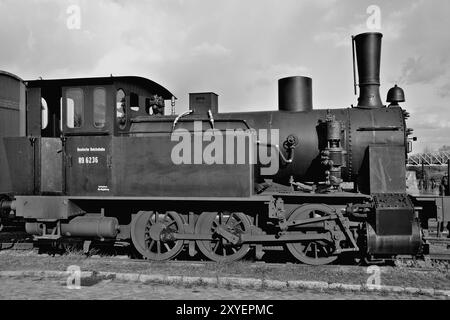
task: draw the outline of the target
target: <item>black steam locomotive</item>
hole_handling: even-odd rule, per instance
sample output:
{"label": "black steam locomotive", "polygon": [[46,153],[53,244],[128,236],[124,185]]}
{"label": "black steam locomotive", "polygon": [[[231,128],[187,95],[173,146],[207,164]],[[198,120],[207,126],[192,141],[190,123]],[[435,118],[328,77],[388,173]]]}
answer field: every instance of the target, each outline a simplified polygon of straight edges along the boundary
{"label": "black steam locomotive", "polygon": [[[172,260],[182,252],[191,256],[200,255],[218,262],[238,260],[251,253],[260,260],[267,251],[288,251],[301,262],[312,265],[329,264],[342,256],[362,258],[367,260],[390,259],[399,255],[417,256],[427,253],[429,241],[448,236],[447,224],[450,220],[449,197],[407,195],[406,185],[406,160],[410,147],[411,130],[406,127],[407,112],[398,105],[405,101],[403,90],[396,86],[388,92],[389,107],[383,106],[379,91],[379,79],[382,33],[364,33],[353,38],[354,52],[358,67],[360,95],[357,106],[343,109],[312,110],[312,79],[303,77],[292,77],[279,80],[279,111],[240,113],[218,113],[218,96],[212,93],[190,94],[189,111],[175,116],[173,94],[157,83],[140,77],[116,77],[25,81],[7,72],[0,72],[0,206],[2,223],[20,220],[37,244],[60,244],[67,240],[83,242],[87,249],[93,242],[131,244],[142,257],[152,260]],[[165,101],[171,101],[172,115],[164,115]],[[431,220],[435,229],[428,228]]]}

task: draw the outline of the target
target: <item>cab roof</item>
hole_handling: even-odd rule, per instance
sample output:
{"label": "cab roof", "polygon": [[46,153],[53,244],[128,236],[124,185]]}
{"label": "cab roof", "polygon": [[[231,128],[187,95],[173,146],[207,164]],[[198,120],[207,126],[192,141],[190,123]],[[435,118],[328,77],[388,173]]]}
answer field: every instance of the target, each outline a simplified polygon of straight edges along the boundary
{"label": "cab roof", "polygon": [[7,76],[12,78],[18,81],[23,82],[24,82],[23,79],[22,79],[16,75],[8,72],[6,71],[0,70],[0,76]]}
{"label": "cab roof", "polygon": [[111,85],[118,82],[123,82],[144,87],[148,90],[153,92],[163,97],[164,100],[169,100],[175,96],[163,86],[153,81],[146,78],[135,76],[112,76],[108,77],[79,78],[61,79],[48,79],[30,80],[26,81],[28,87],[53,87],[57,86],[61,87],[76,86],[107,85]]}

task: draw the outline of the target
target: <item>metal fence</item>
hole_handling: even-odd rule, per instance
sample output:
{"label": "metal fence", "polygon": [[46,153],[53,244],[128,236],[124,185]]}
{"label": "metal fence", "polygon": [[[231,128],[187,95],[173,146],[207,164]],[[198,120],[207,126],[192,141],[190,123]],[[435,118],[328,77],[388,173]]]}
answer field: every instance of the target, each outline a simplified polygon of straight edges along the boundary
{"label": "metal fence", "polygon": [[443,166],[447,165],[450,160],[450,151],[445,151],[441,152],[427,153],[410,155],[408,158],[408,165],[411,166],[419,166],[423,164],[423,165],[430,166]]}

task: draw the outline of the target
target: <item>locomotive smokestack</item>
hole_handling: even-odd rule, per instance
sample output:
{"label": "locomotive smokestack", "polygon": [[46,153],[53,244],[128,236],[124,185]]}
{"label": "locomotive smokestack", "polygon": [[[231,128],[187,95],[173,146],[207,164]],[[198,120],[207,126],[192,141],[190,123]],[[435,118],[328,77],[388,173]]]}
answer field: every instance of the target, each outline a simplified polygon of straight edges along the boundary
{"label": "locomotive smokestack", "polygon": [[311,111],[313,107],[312,104],[312,79],[308,77],[295,76],[297,77],[291,77],[280,79],[278,83],[279,85],[279,110],[282,111],[298,112],[307,111]]}
{"label": "locomotive smokestack", "polygon": [[[379,108],[383,107],[379,91],[380,83],[381,44],[383,35],[380,33],[364,33],[353,37],[354,45],[354,51],[356,51],[357,65],[359,80],[360,94],[358,100],[358,108]],[[355,80],[355,89],[356,87],[356,78]]]}

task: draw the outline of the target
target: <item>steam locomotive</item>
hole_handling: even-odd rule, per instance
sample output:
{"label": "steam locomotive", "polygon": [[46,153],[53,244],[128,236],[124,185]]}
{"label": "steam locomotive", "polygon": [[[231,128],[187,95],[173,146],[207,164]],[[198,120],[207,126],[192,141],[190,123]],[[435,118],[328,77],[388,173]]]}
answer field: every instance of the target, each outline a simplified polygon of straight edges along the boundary
{"label": "steam locomotive", "polygon": [[[396,85],[388,93],[388,106],[383,105],[379,92],[382,33],[364,33],[353,37],[354,72],[358,71],[360,92],[357,105],[342,109],[312,110],[312,79],[299,76],[279,79],[279,110],[263,112],[218,113],[218,95],[211,93],[190,93],[188,112],[175,115],[175,96],[161,85],[142,77],[115,77],[25,81],[7,72],[0,72],[0,195],[1,223],[21,220],[37,245],[59,245],[67,240],[78,241],[86,248],[97,242],[113,245],[128,244],[143,258],[157,261],[174,259],[182,253],[222,262],[236,261],[250,255],[260,260],[267,252],[289,253],[300,262],[312,265],[330,264],[342,256],[372,261],[392,259],[399,255],[416,256],[428,253],[430,241],[445,240],[448,234],[450,196],[409,196],[406,186],[406,158],[410,150],[412,130],[405,125],[409,114],[398,104],[405,101],[403,90]],[[171,115],[164,115],[165,102],[170,102],[172,109]]]}

